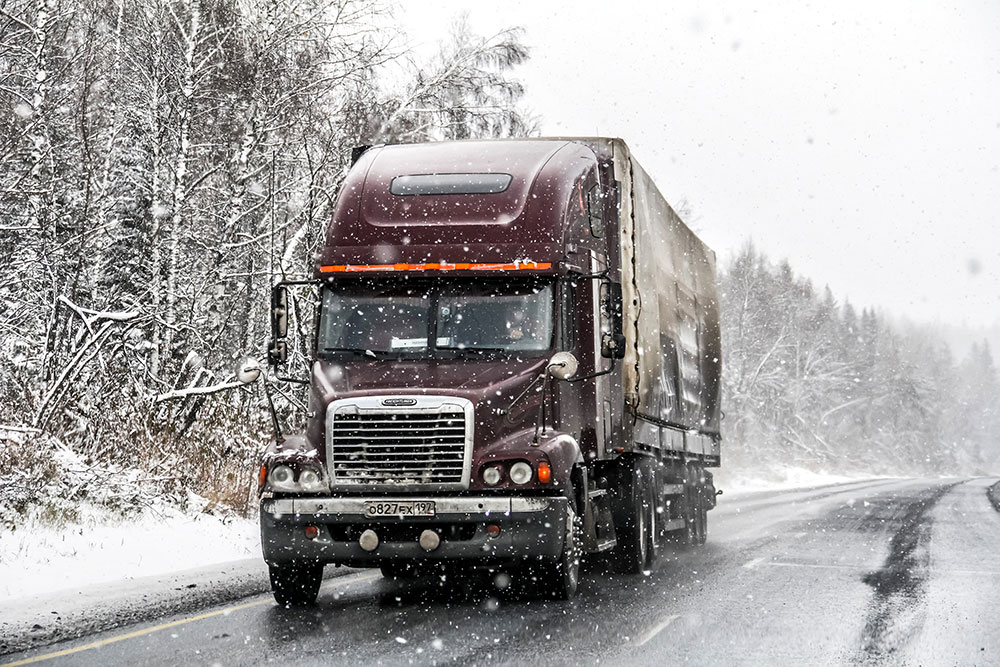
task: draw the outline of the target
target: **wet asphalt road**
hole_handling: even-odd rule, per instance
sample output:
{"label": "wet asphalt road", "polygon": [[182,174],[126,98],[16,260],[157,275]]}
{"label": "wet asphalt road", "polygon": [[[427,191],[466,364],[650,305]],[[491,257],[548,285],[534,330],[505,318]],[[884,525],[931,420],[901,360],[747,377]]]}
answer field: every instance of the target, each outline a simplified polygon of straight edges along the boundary
{"label": "wet asphalt road", "polygon": [[164,618],[0,658],[3,663],[47,656],[52,665],[304,664],[385,665],[429,664],[794,665],[853,664],[1000,665],[1000,514],[986,495],[997,479],[868,481],[807,490],[724,495],[710,515],[709,542],[703,547],[667,551],[648,575],[615,575],[591,565],[577,597],[569,602],[538,600],[515,584],[499,594],[490,579],[387,581],[374,569],[326,581],[315,609],[288,610],[277,607],[269,596],[256,596],[190,614]]}

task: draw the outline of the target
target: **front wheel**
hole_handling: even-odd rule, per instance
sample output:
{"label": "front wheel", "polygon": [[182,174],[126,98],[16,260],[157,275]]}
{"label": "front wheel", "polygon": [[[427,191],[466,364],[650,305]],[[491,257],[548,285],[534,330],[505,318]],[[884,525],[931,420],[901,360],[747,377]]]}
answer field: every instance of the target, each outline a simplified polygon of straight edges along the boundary
{"label": "front wheel", "polygon": [[285,607],[309,606],[315,603],[322,580],[323,565],[315,563],[292,562],[279,565],[269,565],[270,580],[274,597],[278,604]]}
{"label": "front wheel", "polygon": [[570,506],[567,511],[564,547],[557,561],[542,563],[537,567],[535,581],[541,591],[547,596],[562,600],[568,600],[576,594],[578,588],[580,573],[580,562],[582,554],[580,529],[574,509]]}

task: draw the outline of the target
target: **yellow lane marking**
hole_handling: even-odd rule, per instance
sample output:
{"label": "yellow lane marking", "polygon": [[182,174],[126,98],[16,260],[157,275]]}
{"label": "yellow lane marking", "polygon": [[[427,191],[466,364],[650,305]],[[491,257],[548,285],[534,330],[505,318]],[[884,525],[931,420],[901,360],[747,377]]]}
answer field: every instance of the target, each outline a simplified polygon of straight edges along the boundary
{"label": "yellow lane marking", "polygon": [[[6,663],[4,667],[14,667],[43,661],[105,646],[114,643],[138,637],[185,624],[266,604],[274,604],[273,599],[269,598],[261,600],[201,614],[151,627],[111,637],[81,646],[36,656],[11,663]],[[381,573],[375,572],[335,578],[329,581],[323,588],[331,588],[335,586],[364,582],[376,578],[381,578]]]}
{"label": "yellow lane marking", "polygon": [[9,664],[6,667],[11,667],[28,664],[63,656],[91,649],[99,648],[109,644],[141,636],[191,622],[272,602],[271,600],[263,600],[203,614],[116,636],[101,640],[82,646],[33,657]]}

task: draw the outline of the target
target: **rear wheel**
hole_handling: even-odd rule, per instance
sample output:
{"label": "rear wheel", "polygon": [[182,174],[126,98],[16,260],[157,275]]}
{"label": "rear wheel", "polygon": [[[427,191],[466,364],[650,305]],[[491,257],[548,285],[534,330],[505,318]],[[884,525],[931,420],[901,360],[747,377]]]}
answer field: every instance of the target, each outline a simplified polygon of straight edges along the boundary
{"label": "rear wheel", "polygon": [[647,563],[647,567],[652,567],[660,556],[661,548],[662,516],[663,509],[659,486],[655,475],[651,475],[647,486],[646,507],[648,528]]}
{"label": "rear wheel", "polygon": [[269,565],[270,580],[274,597],[278,604],[287,607],[309,606],[315,603],[322,580],[323,564],[307,562],[292,562],[279,565]]}
{"label": "rear wheel", "polygon": [[688,481],[685,489],[684,516],[686,527],[686,542],[690,545],[703,545],[707,539],[707,521],[708,503],[705,497],[705,486],[702,480],[703,476],[702,469],[692,465],[688,470]]}
{"label": "rear wheel", "polygon": [[650,504],[648,500],[647,479],[639,462],[633,462],[630,468],[624,468],[620,474],[618,489],[617,508],[615,514],[615,530],[618,543],[613,553],[614,559],[622,573],[634,574],[639,573],[648,567],[650,559]]}
{"label": "rear wheel", "polygon": [[705,544],[707,539],[707,529],[708,505],[704,495],[703,489],[700,485],[695,491],[696,500],[694,506],[695,522],[695,535],[694,544],[699,545]]}

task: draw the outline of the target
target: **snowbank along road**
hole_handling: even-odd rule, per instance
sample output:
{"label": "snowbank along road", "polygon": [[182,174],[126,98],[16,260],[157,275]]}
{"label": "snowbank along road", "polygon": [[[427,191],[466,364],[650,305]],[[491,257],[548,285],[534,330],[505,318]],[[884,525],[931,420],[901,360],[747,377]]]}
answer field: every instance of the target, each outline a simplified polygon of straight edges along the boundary
{"label": "snowbank along road", "polygon": [[803,490],[726,494],[713,514],[708,545],[700,548],[668,551],[648,575],[606,575],[593,563],[578,596],[567,603],[535,599],[516,578],[501,593],[489,577],[390,581],[373,569],[326,580],[316,608],[280,609],[269,595],[254,595],[231,603],[133,625],[5,657],[10,664],[210,664],[231,665],[269,662],[301,664],[627,664],[631,665],[696,664],[1000,664],[1000,504],[989,496],[996,479],[872,480]]}

